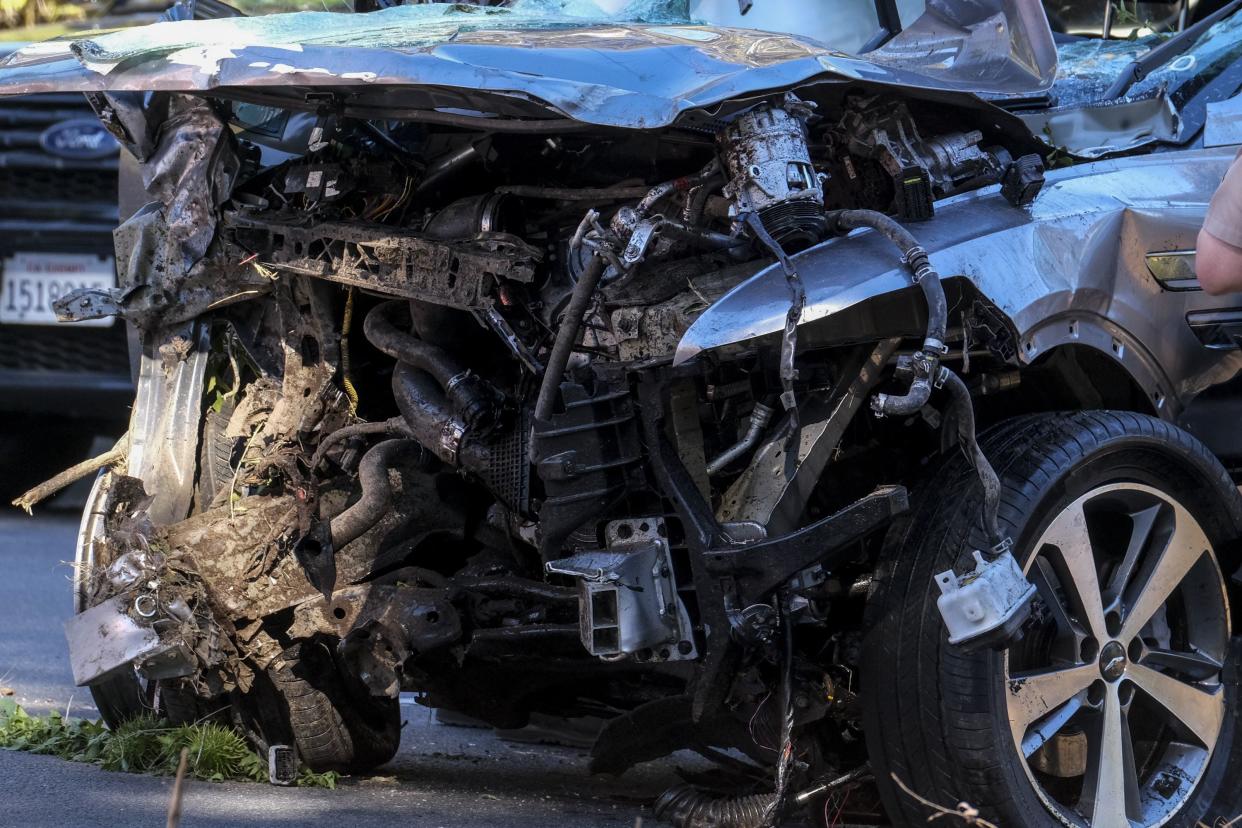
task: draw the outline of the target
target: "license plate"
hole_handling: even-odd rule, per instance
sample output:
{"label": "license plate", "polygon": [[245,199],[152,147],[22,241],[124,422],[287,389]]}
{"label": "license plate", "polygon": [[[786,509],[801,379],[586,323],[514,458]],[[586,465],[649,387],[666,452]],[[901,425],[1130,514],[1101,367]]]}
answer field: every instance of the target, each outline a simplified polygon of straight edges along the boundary
{"label": "license plate", "polygon": [[[25,253],[19,252],[1,261],[2,283],[0,287],[0,323],[9,324],[43,325],[56,324],[57,320],[51,304],[56,299],[78,288],[110,288],[116,286],[113,259],[90,254]],[[106,326],[113,324],[112,316],[103,319],[74,323],[79,325]]]}

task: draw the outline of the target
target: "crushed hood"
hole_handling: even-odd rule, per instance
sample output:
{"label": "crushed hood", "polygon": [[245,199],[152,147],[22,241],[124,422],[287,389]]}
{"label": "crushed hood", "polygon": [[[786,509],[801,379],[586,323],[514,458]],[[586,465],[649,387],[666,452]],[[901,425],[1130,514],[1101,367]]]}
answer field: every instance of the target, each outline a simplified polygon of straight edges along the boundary
{"label": "crushed hood", "polygon": [[673,123],[681,113],[820,80],[852,80],[914,88],[1003,96],[1032,94],[1047,89],[1056,74],[1056,52],[1039,0],[930,0],[925,14],[879,49],[854,57],[802,36],[696,25],[682,0],[637,0],[616,14],[606,14],[587,0],[518,0],[506,9],[440,4],[397,7],[367,14],[303,13],[196,21],[175,21],[28,46],[0,62],[0,94],[64,91],[98,92],[142,91],[205,92],[297,108],[314,107],[313,91],[338,91],[357,114],[397,108],[459,110],[518,117],[546,117],[549,112],[594,125],[630,128],[659,128]]}

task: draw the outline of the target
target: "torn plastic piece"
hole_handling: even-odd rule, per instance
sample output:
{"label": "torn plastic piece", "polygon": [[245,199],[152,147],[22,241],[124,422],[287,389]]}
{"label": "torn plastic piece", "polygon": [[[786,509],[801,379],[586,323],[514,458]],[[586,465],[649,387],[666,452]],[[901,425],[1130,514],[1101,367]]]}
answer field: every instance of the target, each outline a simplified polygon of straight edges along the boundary
{"label": "torn plastic piece", "polygon": [[983,553],[976,550],[973,554],[977,564],[974,570],[959,577],[951,569],[937,574],[935,580],[941,591],[937,606],[949,632],[949,642],[969,650],[985,647],[1002,648],[1010,642],[1029,614],[1030,603],[1036,592],[1036,587],[1027,579],[1008,548],[990,561],[985,560]]}
{"label": "torn plastic piece", "polygon": [[59,322],[77,322],[104,318],[117,315],[121,312],[121,290],[114,288],[96,288],[86,287],[76,289],[52,302],[53,309]]}
{"label": "torn plastic piece", "polygon": [[198,662],[188,646],[183,641],[177,640],[169,643],[136,664],[137,671],[145,678],[151,681],[185,677],[193,674],[196,670]]}
{"label": "torn plastic piece", "polygon": [[268,747],[268,774],[270,784],[280,786],[293,786],[296,782],[298,771],[298,765],[296,753],[293,747],[288,745],[276,744]]}
{"label": "torn plastic piece", "polygon": [[154,630],[138,623],[126,612],[132,600],[124,594],[109,599],[70,618],[64,624],[74,682],[78,687],[98,683],[137,659],[145,659],[162,651],[165,647]]}

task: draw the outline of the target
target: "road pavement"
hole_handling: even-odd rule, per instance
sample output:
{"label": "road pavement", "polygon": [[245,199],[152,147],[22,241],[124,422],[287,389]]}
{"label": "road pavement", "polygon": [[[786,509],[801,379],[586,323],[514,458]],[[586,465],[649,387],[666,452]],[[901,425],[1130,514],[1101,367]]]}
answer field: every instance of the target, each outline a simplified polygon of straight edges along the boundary
{"label": "road pavement", "polygon": [[[396,825],[432,828],[544,828],[555,825],[577,828],[631,828],[640,815],[647,826],[656,825],[645,805],[677,779],[678,767],[704,768],[702,762],[687,754],[637,768],[618,780],[588,776],[586,751],[499,740],[490,730],[446,726],[435,721],[429,710],[403,700],[404,725],[400,755],[371,778],[346,778],[336,790],[284,789],[261,784],[191,782],[184,803],[183,828],[320,824],[365,828]],[[0,685],[14,689],[16,700],[34,714],[54,709],[92,718],[98,716],[87,691],[73,687],[61,625],[71,612],[69,577],[77,517],[44,513],[32,520],[15,513],[0,519]],[[0,750],[0,826],[75,828],[79,826],[163,826],[171,782],[165,778],[103,771],[95,766]]]}

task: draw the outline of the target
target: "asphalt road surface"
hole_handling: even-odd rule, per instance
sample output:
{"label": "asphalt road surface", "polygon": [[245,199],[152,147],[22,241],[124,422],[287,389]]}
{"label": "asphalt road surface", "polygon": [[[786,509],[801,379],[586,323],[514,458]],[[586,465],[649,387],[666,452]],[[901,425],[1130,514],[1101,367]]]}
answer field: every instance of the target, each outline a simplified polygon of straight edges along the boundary
{"label": "asphalt road surface", "polygon": [[[399,757],[372,777],[344,779],[336,790],[286,789],[259,784],[189,782],[181,825],[186,827],[330,824],[344,828],[402,825],[432,828],[499,827],[632,828],[640,816],[646,826],[656,825],[646,805],[677,780],[676,768],[703,764],[688,755],[639,767],[618,780],[589,776],[585,751],[499,740],[490,730],[446,726],[435,721],[427,709],[403,703],[406,722]],[[42,513],[32,520],[16,513],[0,517],[0,683],[15,690],[15,699],[33,714],[55,709],[91,719],[98,715],[86,690],[73,687],[61,625],[70,612],[69,566],[77,524],[75,515]],[[64,826],[163,826],[171,779],[103,771],[97,767],[53,758],[0,750],[0,826]]]}

